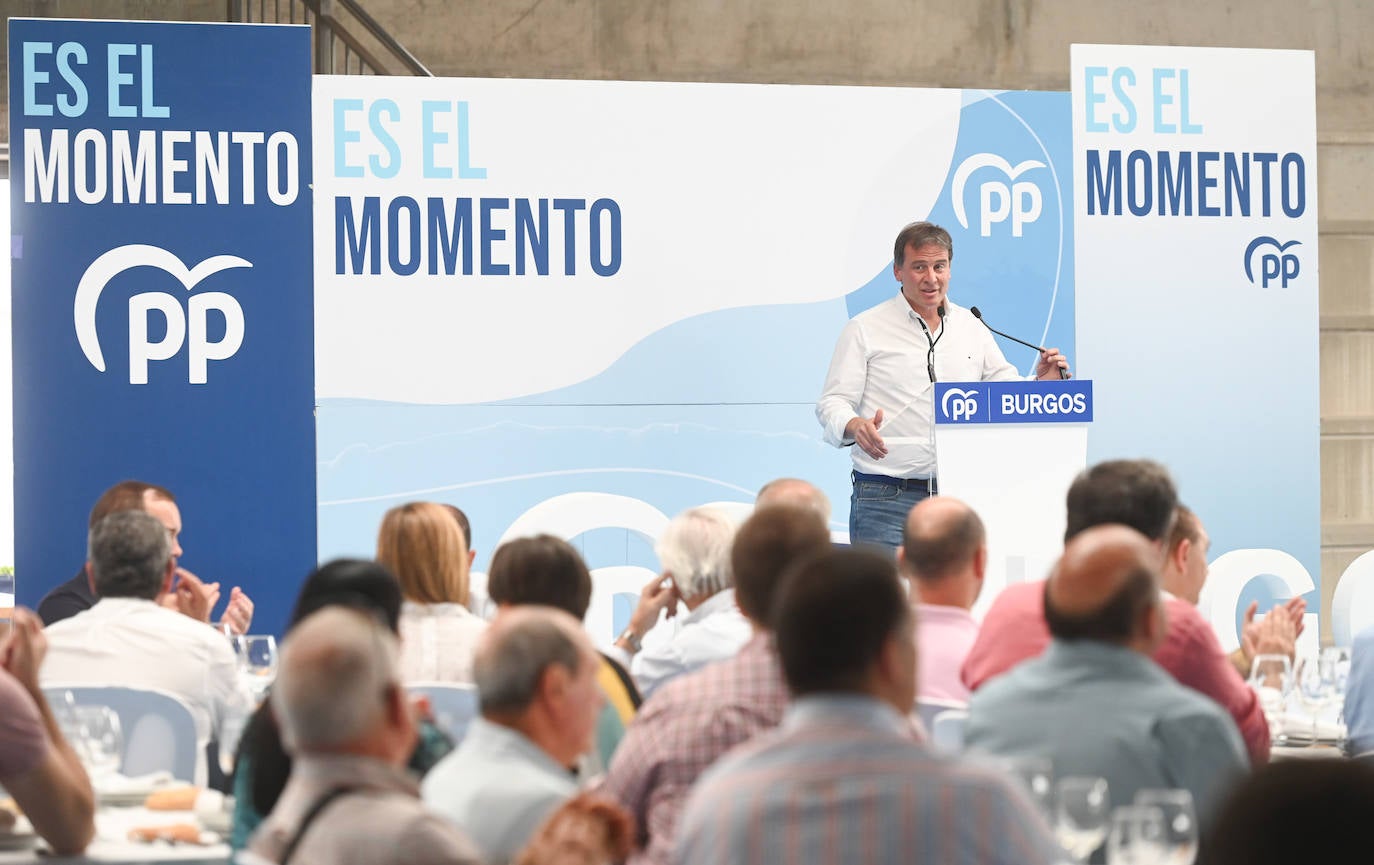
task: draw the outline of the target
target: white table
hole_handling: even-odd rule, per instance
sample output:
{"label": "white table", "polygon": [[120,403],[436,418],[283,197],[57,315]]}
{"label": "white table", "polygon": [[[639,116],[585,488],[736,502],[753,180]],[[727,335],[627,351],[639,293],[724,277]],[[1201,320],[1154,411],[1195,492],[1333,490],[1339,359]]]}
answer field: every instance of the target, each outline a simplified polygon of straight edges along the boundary
{"label": "white table", "polygon": [[127,839],[128,831],[133,828],[178,823],[200,824],[197,813],[189,811],[153,811],[140,807],[110,807],[102,806],[96,816],[96,837],[82,856],[56,857],[34,849],[0,852],[0,865],[15,863],[45,863],[49,865],[79,865],[83,863],[196,863],[200,865],[227,865],[231,852],[227,842],[206,846],[137,843]]}

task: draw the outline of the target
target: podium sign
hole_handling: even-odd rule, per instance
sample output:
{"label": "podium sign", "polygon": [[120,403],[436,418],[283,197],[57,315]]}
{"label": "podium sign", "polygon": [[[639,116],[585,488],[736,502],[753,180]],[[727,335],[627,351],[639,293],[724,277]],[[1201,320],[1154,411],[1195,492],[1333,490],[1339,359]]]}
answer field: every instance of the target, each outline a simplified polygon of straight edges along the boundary
{"label": "podium sign", "polygon": [[1087,466],[1087,428],[1093,417],[1092,381],[1058,381],[964,382],[935,384],[936,454],[940,493],[966,501],[980,516],[986,525],[989,556],[984,590],[973,612],[981,616],[1004,585],[1043,578],[1062,550],[1065,516],[1065,495],[1075,476]]}

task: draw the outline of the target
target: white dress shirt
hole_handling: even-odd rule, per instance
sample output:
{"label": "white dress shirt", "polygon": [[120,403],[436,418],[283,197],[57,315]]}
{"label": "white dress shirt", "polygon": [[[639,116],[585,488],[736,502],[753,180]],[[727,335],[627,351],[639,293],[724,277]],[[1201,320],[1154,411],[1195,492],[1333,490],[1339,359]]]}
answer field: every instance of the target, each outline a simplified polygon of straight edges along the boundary
{"label": "white dress shirt", "polygon": [[671,640],[657,647],[647,647],[633,658],[629,669],[643,696],[647,698],[660,686],[677,675],[699,669],[710,663],[733,657],[753,636],[752,626],[736,605],[734,589],[726,589],[712,596],[680,619],[677,632]]}
{"label": "white dress shirt", "polygon": [[206,774],[204,747],[211,738],[218,739],[226,719],[244,717],[252,710],[253,700],[243,679],[239,676],[237,661],[227,638],[215,628],[145,599],[116,597],[100,599],[92,608],[45,628],[49,648],[40,673],[43,687],[69,686],[126,687],[157,690],[172,695],[188,706],[194,719],[198,743],[197,784],[203,784]]}
{"label": "white dress shirt", "polygon": [[477,642],[489,624],[462,605],[454,603],[424,604],[407,601],[402,606],[399,626],[401,641],[400,671],[404,682],[442,682],[469,683],[473,681],[472,667]]}
{"label": "white dress shirt", "polygon": [[889,451],[880,461],[872,458],[856,445],[850,449],[854,468],[857,472],[903,478],[932,476],[935,472],[932,387],[926,364],[931,339],[936,341],[934,364],[937,379],[942,382],[1012,380],[1023,378],[1004,356],[986,327],[964,308],[946,301],[946,314],[940,328],[926,335],[918,315],[899,292],[895,297],[854,317],[847,323],[837,343],[816,412],[826,442],[838,447],[852,443],[845,435],[845,426],[856,416],[871,418],[879,408],[885,413],[879,432]]}

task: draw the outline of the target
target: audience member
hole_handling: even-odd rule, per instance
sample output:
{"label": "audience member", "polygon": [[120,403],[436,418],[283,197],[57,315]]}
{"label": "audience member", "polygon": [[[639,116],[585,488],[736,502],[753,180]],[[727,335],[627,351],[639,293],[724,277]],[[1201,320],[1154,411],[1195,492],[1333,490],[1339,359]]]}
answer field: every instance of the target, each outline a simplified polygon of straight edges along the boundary
{"label": "audience member", "polygon": [[[280,730],[269,703],[263,703],[250,719],[240,740],[234,771],[234,807],[230,844],[236,850],[245,847],[251,834],[275,806],[291,774],[292,762],[283,745]],[[308,615],[328,607],[338,606],[363,611],[384,624],[394,635],[398,634],[402,603],[401,589],[396,578],[382,565],[367,560],[337,559],[323,565],[307,576],[301,588],[289,620],[287,638]],[[419,722],[419,740],[410,756],[408,768],[421,777],[452,749],[452,741],[427,718]]]}
{"label": "audience member", "polygon": [[985,529],[979,516],[967,505],[946,495],[924,499],[910,511],[905,526],[903,546],[898,549],[898,566],[907,577],[916,603],[918,675],[917,680],[919,698],[967,702],[970,693],[959,678],[962,665],[978,634],[978,623],[969,612],[982,591],[987,560]]}
{"label": "audience member", "polygon": [[[1189,508],[1181,504],[1177,507],[1175,523],[1167,541],[1161,583],[1166,593],[1196,608],[1208,574],[1207,555],[1210,545],[1210,538],[1199,517]],[[1256,622],[1257,602],[1252,602],[1244,614],[1241,645],[1228,656],[1241,678],[1248,679],[1251,671],[1251,659],[1258,654],[1283,654],[1294,658],[1296,640],[1302,630],[1305,602],[1301,597],[1293,599]],[[1156,660],[1168,667],[1172,666],[1157,656]],[[1171,643],[1167,641],[1161,651],[1167,651]]]}
{"label": "audience member", "polygon": [[756,494],[755,509],[779,505],[790,505],[815,510],[828,525],[831,516],[831,505],[827,496],[818,488],[807,481],[795,478],[778,478],[764,485]]}
{"label": "audience member", "polygon": [[[661,577],[646,587],[625,631],[616,641],[615,647],[633,658],[629,668],[642,694],[647,697],[661,685],[676,676],[732,656],[753,636],[751,626],[736,605],[729,559],[735,524],[720,511],[707,508],[692,508],[678,515],[668,526],[658,544],[658,555],[663,571]],[[641,651],[641,640],[658,623],[659,611],[666,608],[659,596],[669,594],[668,610],[679,600],[688,612],[678,617],[677,631],[667,643]]]}
{"label": "audience member", "polygon": [[481,642],[474,667],[482,715],[473,721],[462,743],[425,778],[422,788],[424,801],[433,810],[449,819],[476,843],[486,861],[497,864],[509,861],[531,840],[535,830],[559,805],[577,793],[574,765],[592,745],[596,722],[604,701],[595,679],[601,661],[579,621],[560,609],[527,605],[500,613]]}
{"label": "audience member", "polygon": [[[155,517],[163,524],[169,534],[174,558],[179,558],[183,551],[179,543],[182,524],[180,512],[172,493],[164,487],[128,479],[115,485],[103,493],[92,508],[88,525],[89,529],[110,513],[127,510],[143,510]],[[91,608],[98,599],[88,563],[74,577],[49,591],[39,603],[37,611],[46,626]],[[207,622],[219,597],[219,583],[205,583],[187,570],[177,567],[173,593],[169,593],[166,605]],[[223,628],[238,634],[247,634],[252,619],[254,603],[239,587],[234,587],[220,623]]]}
{"label": "audience member", "polygon": [[418,735],[409,700],[399,679],[397,638],[373,617],[361,611],[332,606],[312,614],[297,625],[284,645],[271,699],[286,746],[295,759],[290,778],[277,803],[250,843],[250,852],[273,862],[328,862],[334,865],[429,862],[478,863],[482,858],[467,837],[419,802],[417,783],[403,770]]}
{"label": "audience member", "polygon": [[1374,767],[1361,760],[1290,760],[1263,767],[1240,784],[1225,800],[1200,846],[1198,865],[1292,865],[1296,863],[1331,863],[1359,861],[1367,841],[1365,821],[1374,810]]}
{"label": "audience member", "polygon": [[1374,625],[1363,630],[1354,637],[1351,649],[1351,660],[1344,706],[1344,717],[1347,727],[1347,750],[1354,755],[1374,755]]}
{"label": "audience member", "polygon": [[468,683],[472,681],[472,661],[477,641],[488,624],[469,610],[469,555],[459,524],[443,505],[416,501],[390,509],[383,518],[377,540],[377,561],[392,571],[399,581],[404,599],[400,622],[402,677],[407,682],[434,681]]}
{"label": "audience member", "polygon": [[685,806],[673,861],[682,865],[826,863],[888,863],[906,861],[1024,865],[1059,861],[1063,854],[1025,798],[1004,778],[939,757],[913,739],[907,718],[915,697],[916,668],[915,623],[890,556],[856,548],[830,552],[790,568],[772,610],[777,649],[793,700],[778,730],[763,733],[730,753],[702,777]]}
{"label": "audience member", "polygon": [[442,507],[450,513],[457,522],[461,530],[468,553],[469,598],[467,607],[480,618],[488,621],[496,615],[496,606],[487,593],[487,575],[472,569],[477,554],[473,544],[473,534],[469,518],[463,510],[451,504],[441,503]]}
{"label": "audience member", "polygon": [[159,605],[171,589],[176,566],[170,534],[160,521],[142,510],[123,510],[104,517],[90,530],[88,559],[98,600],[92,608],[48,627],[49,653],[41,675],[45,686],[121,686],[158,690],[179,698],[189,708],[194,719],[200,755],[194,780],[203,786],[209,776],[203,750],[210,740],[218,740],[226,722],[243,718],[252,708],[252,698],[240,678],[234,653],[222,633]]}
{"label": "audience member", "polygon": [[[1077,476],[1067,495],[1066,542],[1088,527],[1109,524],[1128,525],[1154,543],[1156,567],[1164,558],[1164,548],[1177,516],[1177,493],[1166,468],[1147,460],[1117,460],[1098,463]],[[1168,617],[1167,632],[1155,658],[1178,682],[1215,700],[1234,718],[1255,764],[1269,760],[1270,730],[1256,695],[1243,681],[1221,647],[1213,628],[1190,603],[1176,597],[1164,600]],[[1039,656],[1051,640],[1044,613],[1044,580],[1010,585],[1000,592],[988,611],[962,670],[962,681],[973,691],[1024,661]]]}
{"label": "audience member", "polygon": [[48,646],[38,617],[24,608],[13,609],[10,634],[0,645],[0,744],[0,784],[27,817],[40,837],[60,856],[79,854],[94,836],[95,800],[90,781],[76,753],[64,738],[39,684],[39,672]]}
{"label": "audience member", "polygon": [[1044,653],[992,681],[973,695],[965,738],[967,749],[1007,757],[1049,757],[1058,776],[1099,776],[1106,779],[1113,803],[1130,803],[1139,788],[1178,788],[1191,792],[1203,825],[1228,786],[1248,769],[1244,745],[1231,718],[1213,701],[1178,683],[1150,659],[1164,636],[1166,621],[1158,582],[1159,548],[1134,529],[1121,525],[1102,525],[1076,533],[1044,586],[1044,612],[1053,640]]}
{"label": "audience member", "polygon": [[[572,546],[560,538],[545,534],[509,541],[497,549],[491,561],[488,586],[491,598],[497,605],[499,613],[510,607],[529,604],[555,607],[582,621],[590,604],[592,588],[591,575],[584,561]],[[597,774],[607,766],[641,703],[641,696],[629,673],[618,661],[602,654],[596,679],[607,702],[597,726],[596,748],[582,766],[587,777]]]}
{"label": "audience member", "polygon": [[604,789],[626,807],[635,818],[637,838],[642,847],[630,862],[665,864],[670,860],[680,811],[692,785],[711,764],[732,747],[778,724],[789,699],[767,620],[779,579],[789,564],[831,550],[829,531],[815,509],[781,506],[759,508],[737,531],[731,555],[738,606],[754,627],[754,636],[735,656],[669,682],[653,696],[632,725],[607,775]]}

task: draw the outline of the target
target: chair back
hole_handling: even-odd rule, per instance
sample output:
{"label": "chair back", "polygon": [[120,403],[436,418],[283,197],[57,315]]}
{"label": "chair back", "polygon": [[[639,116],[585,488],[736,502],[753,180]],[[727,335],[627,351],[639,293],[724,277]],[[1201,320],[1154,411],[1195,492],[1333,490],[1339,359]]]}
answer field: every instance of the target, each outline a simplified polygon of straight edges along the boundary
{"label": "chair back", "polygon": [[409,694],[427,696],[434,712],[436,725],[451,737],[456,747],[462,741],[471,722],[479,713],[479,696],[475,685],[437,682],[414,682],[406,684]]}
{"label": "chair back", "polygon": [[932,746],[946,753],[953,754],[963,751],[965,729],[969,713],[962,709],[948,709],[935,716],[930,729]]}
{"label": "chair back", "polygon": [[120,772],[128,778],[167,770],[177,780],[198,783],[197,768],[200,755],[194,718],[189,708],[179,699],[169,694],[154,690],[123,687],[68,686],[53,683],[43,689],[59,718],[65,703],[64,692],[70,693],[76,705],[107,706],[118,716],[123,738],[123,750]]}
{"label": "chair back", "polygon": [[934,721],[940,713],[953,709],[966,709],[966,703],[952,700],[933,698],[919,698],[916,703],[915,712],[919,719],[923,728],[928,735],[933,734]]}

